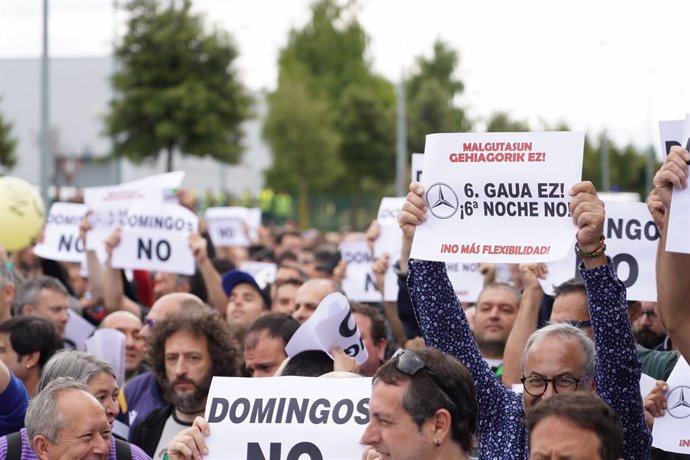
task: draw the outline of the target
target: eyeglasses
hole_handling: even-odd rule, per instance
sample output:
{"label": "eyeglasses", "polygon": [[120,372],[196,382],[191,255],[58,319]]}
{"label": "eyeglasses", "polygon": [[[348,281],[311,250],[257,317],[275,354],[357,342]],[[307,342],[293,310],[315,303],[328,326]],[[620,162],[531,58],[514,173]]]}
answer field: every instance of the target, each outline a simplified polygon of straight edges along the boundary
{"label": "eyeglasses", "polygon": [[580,382],[588,380],[592,376],[588,374],[580,378],[576,378],[569,376],[559,376],[549,380],[539,376],[524,376],[520,378],[525,392],[534,397],[540,397],[546,392],[549,383],[551,383],[556,393],[564,392],[563,393],[573,392],[577,390]]}
{"label": "eyeglasses", "polygon": [[155,319],[145,318],[143,322],[145,326],[149,326],[151,329],[155,329],[159,321]]}
{"label": "eyeglasses", "polygon": [[564,320],[559,323],[568,324],[575,327],[579,329],[583,329],[588,328],[592,326],[592,324],[591,320],[580,321],[570,320]]}
{"label": "eyeglasses", "polygon": [[415,376],[420,370],[425,370],[427,374],[441,391],[447,397],[451,404],[455,405],[452,398],[450,397],[450,393],[437,375],[431,370],[420,356],[409,350],[399,349],[392,357],[395,362],[396,369],[409,376]]}

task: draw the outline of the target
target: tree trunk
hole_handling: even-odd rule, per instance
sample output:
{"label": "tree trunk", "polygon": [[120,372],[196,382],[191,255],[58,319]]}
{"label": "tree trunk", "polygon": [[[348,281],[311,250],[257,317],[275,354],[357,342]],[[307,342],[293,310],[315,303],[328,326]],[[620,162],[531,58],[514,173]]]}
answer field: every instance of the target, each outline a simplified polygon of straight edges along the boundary
{"label": "tree trunk", "polygon": [[175,144],[171,143],[167,146],[166,151],[166,172],[172,172],[173,170],[173,161],[174,145]]}
{"label": "tree trunk", "polygon": [[299,222],[300,228],[305,229],[310,227],[309,217],[308,188],[307,182],[304,178],[300,178],[299,183],[299,187],[298,191],[299,197]]}

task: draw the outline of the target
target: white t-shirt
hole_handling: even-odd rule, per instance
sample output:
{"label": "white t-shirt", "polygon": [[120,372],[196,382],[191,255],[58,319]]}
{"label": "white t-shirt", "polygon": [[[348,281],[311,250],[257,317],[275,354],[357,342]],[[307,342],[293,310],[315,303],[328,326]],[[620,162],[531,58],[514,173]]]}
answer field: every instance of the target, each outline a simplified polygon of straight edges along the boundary
{"label": "white t-shirt", "polygon": [[169,442],[181,431],[193,425],[191,422],[180,421],[175,415],[174,409],[172,413],[167,419],[163,430],[154,454],[153,459],[162,460],[167,452]]}

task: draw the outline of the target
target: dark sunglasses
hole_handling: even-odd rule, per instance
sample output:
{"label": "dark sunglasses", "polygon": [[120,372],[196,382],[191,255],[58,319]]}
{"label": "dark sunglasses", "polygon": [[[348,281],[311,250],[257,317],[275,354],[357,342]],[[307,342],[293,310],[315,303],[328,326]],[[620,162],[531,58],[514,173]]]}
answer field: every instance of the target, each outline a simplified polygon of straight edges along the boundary
{"label": "dark sunglasses", "polygon": [[148,326],[152,329],[155,329],[159,321],[154,319],[146,318],[145,318],[143,322],[145,326],[146,325]]}
{"label": "dark sunglasses", "polygon": [[424,370],[427,374],[446,397],[455,406],[454,400],[450,397],[450,393],[439,377],[431,370],[420,356],[409,350],[400,349],[391,357],[395,362],[396,369],[409,376],[414,376],[421,371]]}

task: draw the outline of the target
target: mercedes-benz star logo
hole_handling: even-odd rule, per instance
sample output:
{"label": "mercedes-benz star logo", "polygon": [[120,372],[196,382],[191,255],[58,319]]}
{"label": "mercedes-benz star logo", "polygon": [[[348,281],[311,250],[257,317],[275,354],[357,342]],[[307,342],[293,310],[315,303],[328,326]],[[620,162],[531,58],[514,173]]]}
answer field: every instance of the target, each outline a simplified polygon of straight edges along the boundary
{"label": "mercedes-benz star logo", "polygon": [[431,214],[440,219],[447,219],[453,216],[457,211],[459,204],[458,198],[454,190],[448,185],[444,183],[436,183],[429,188],[426,194],[426,202]]}
{"label": "mercedes-benz star logo", "polygon": [[673,417],[679,419],[690,417],[690,386],[681,385],[676,387],[668,394],[667,401],[667,412]]}

